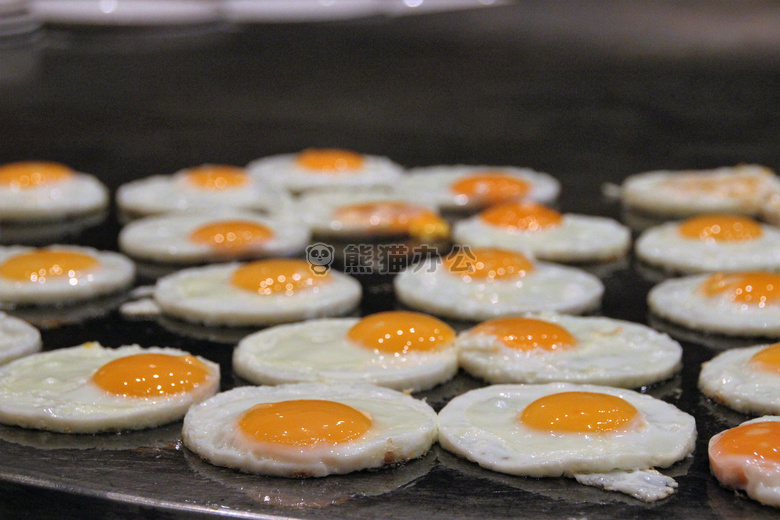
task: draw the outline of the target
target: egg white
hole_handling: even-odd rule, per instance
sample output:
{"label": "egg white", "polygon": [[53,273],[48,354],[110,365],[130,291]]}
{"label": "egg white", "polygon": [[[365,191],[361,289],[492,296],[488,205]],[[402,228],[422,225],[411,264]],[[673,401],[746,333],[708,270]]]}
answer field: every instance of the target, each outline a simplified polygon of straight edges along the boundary
{"label": "egg white", "polygon": [[0,368],[0,422],[21,427],[67,433],[90,433],[150,428],[180,419],[191,405],[212,395],[217,391],[219,383],[219,365],[198,357],[208,368],[208,379],[189,392],[156,398],[134,398],[111,394],[90,381],[94,373],[105,364],[119,358],[142,353],[159,353],[175,355],[188,354],[178,349],[154,347],[144,348],[137,345],[128,345],[114,349],[106,348],[94,342],[73,347],[34,354],[14,361]]}
{"label": "egg white", "polygon": [[761,212],[762,218],[773,225],[780,226],[780,187],[770,195],[765,202]]}
{"label": "egg white", "polygon": [[13,360],[39,351],[42,347],[41,333],[36,328],[25,321],[2,312],[0,312],[0,366]]}
{"label": "egg white", "polygon": [[[240,387],[217,395],[191,408],[185,417],[182,438],[186,447],[213,464],[237,469],[246,472],[285,477],[317,477],[385,466],[423,456],[429,450],[437,435],[436,413],[426,403],[394,390],[363,384],[334,384],[303,383],[268,387]],[[348,442],[303,448],[254,442],[238,429],[237,422],[241,415],[256,404],[299,399],[330,400],[350,406],[371,417],[372,425],[366,435]]]}

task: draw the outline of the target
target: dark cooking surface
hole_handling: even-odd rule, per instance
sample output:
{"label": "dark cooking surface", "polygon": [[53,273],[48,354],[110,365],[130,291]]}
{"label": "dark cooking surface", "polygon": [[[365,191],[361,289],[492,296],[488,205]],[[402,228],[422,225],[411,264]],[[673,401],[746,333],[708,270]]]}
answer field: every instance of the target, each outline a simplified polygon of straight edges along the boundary
{"label": "dark cooking surface", "polygon": [[[113,188],[131,179],[208,162],[244,164],[257,157],[314,146],[337,146],[386,155],[407,166],[447,163],[517,164],[547,171],[562,180],[561,210],[621,218],[619,207],[600,194],[603,183],[618,183],[628,173],[659,168],[709,167],[746,162],[780,166],[780,47],[761,30],[780,19],[777,5],[750,1],[734,8],[718,3],[706,13],[700,3],[662,5],[637,17],[620,8],[606,16],[596,4],[559,3],[545,11],[541,3],[523,2],[506,8],[405,19],[377,19],[329,24],[204,29],[185,36],[144,31],[133,36],[86,29],[50,31],[31,45],[0,45],[0,163],[32,158],[56,160],[98,175]],[[177,445],[178,425],[126,435],[73,438],[0,427],[0,517],[103,518],[135,516],[161,518],[224,514],[313,518],[771,518],[778,513],[720,488],[708,473],[705,447],[709,436],[746,418],[704,401],[696,389],[699,366],[723,347],[743,344],[671,331],[685,344],[683,375],[650,391],[696,416],[700,436],[695,457],[670,469],[680,485],[677,495],[652,505],[559,479],[533,480],[495,474],[436,449],[428,457],[394,470],[309,481],[281,481],[243,475],[204,464]],[[132,343],[166,345],[189,350],[221,362],[225,389],[235,385],[229,365],[232,344],[209,331],[184,329],[174,323],[123,320],[108,302],[82,321],[59,325],[56,317],[32,317],[45,324],[44,341],[48,348],[66,347],[93,339],[110,346]],[[607,288],[601,314],[647,324],[646,294],[653,282],[627,263],[600,270]],[[114,250],[119,226],[113,213],[102,223],[61,240]],[[367,278],[363,314],[394,307],[383,278]],[[451,395],[481,384],[461,374],[456,380],[424,394],[439,408]],[[635,26],[637,19],[652,23],[655,15],[668,15],[643,28]]]}

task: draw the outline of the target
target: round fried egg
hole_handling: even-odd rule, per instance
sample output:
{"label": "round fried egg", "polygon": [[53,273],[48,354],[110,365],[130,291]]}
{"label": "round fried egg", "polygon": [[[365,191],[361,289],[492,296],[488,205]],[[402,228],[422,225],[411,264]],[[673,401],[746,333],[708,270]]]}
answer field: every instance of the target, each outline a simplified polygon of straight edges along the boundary
{"label": "round fried egg", "polygon": [[593,310],[599,306],[604,287],[601,281],[593,275],[575,268],[533,261],[520,253],[500,249],[463,247],[454,251],[444,258],[432,258],[412,265],[398,275],[394,281],[395,293],[401,302],[415,309],[450,318],[477,321],[529,312],[550,311],[578,314]]}
{"label": "round fried egg", "polygon": [[560,192],[560,182],[551,175],[526,168],[511,167],[455,165],[439,165],[412,169],[398,182],[397,189],[399,193],[411,196],[423,193],[442,211],[464,210],[475,211],[494,204],[524,200],[547,204],[554,203]]}
{"label": "round fried egg", "polygon": [[109,193],[107,187],[94,176],[84,173],[77,172],[66,166],[58,163],[29,161],[0,165],[0,221],[43,221],[83,215],[99,211],[106,208],[109,202]]}
{"label": "round fried egg", "polygon": [[677,279],[667,280],[653,287],[648,294],[648,304],[651,311],[658,316],[691,329],[736,336],[780,337],[780,274],[763,271],[748,271],[742,272],[691,275]]}
{"label": "round fried egg", "polygon": [[777,190],[773,192],[767,200],[766,200],[762,209],[762,218],[768,222],[776,226],[780,226],[780,187]]}
{"label": "round fried egg", "polygon": [[334,188],[378,187],[388,188],[393,186],[402,175],[403,169],[398,165],[386,157],[367,155],[344,149],[317,149],[313,148],[304,150],[296,154],[287,154],[265,157],[252,162],[247,166],[247,170],[255,177],[267,183],[281,187],[294,193],[299,193],[313,189]]}
{"label": "round fried egg", "polygon": [[709,440],[708,451],[711,471],[721,485],[731,489],[744,490],[749,497],[765,505],[780,507],[780,416],[766,416],[745,422],[734,428],[718,433]]}
{"label": "round fried egg", "polygon": [[637,257],[645,263],[675,272],[690,273],[755,270],[780,271],[780,229],[760,223],[750,217],[728,214],[711,214],[692,217],[680,222],[671,222],[651,228],[643,232],[636,241],[635,250]]}
{"label": "round fried egg", "polygon": [[777,188],[780,182],[774,172],[762,166],[750,165],[740,165],[733,167],[724,167],[711,170],[687,171],[654,171],[632,175],[625,179],[621,187],[621,200],[626,208],[647,213],[668,216],[688,216],[704,213],[733,213],[751,215],[758,214],[770,193]]}
{"label": "round fried egg", "polygon": [[90,433],[150,428],[180,419],[191,405],[213,395],[219,387],[219,365],[176,349],[130,345],[112,349],[91,341],[79,346],[34,354],[14,361],[0,368],[0,422],[21,427],[68,433]]}
{"label": "round fried egg", "polygon": [[352,311],[359,303],[362,292],[360,283],[350,276],[332,270],[316,273],[306,261],[295,259],[267,259],[241,264],[216,265],[185,269],[159,279],[154,290],[154,299],[165,314],[187,321],[215,325],[242,326],[262,326],[313,318],[342,315]]}
{"label": "round fried egg", "polygon": [[135,217],[185,211],[210,211],[227,208],[272,213],[282,211],[289,208],[291,201],[290,196],[284,191],[251,176],[243,169],[232,166],[209,164],[181,170],[171,175],[156,175],[129,182],[119,187],[116,194],[117,205],[122,212],[131,217]]}
{"label": "round fried egg", "polygon": [[118,291],[132,284],[135,274],[135,264],[123,255],[114,252],[98,250],[86,247],[66,245],[53,245],[46,248],[34,248],[22,246],[0,247],[0,302],[7,304],[56,304],[88,299]]}
{"label": "round fried egg", "polygon": [[492,206],[477,215],[459,222],[454,226],[453,235],[455,242],[473,247],[495,247],[527,253],[540,260],[559,262],[602,262],[615,260],[625,256],[631,245],[630,230],[610,218],[573,214],[562,214],[548,207],[532,202],[515,202]]}
{"label": "round fried egg", "polygon": [[437,435],[436,414],[429,405],[398,391],[369,385],[340,383],[336,385],[304,383],[300,384],[259,387],[242,387],[225,392],[191,408],[184,420],[182,439],[186,447],[213,464],[238,469],[246,472],[285,477],[320,477],[395,464],[423,456],[430,448]]}
{"label": "round fried egg", "polygon": [[37,352],[42,349],[42,344],[40,332],[36,328],[25,321],[6,314],[0,311],[0,365],[4,364],[18,358]]}
{"label": "round fried egg", "polygon": [[635,388],[651,384],[669,378],[680,369],[682,352],[680,344],[669,337],[641,324],[601,317],[581,317],[549,313],[520,317],[510,317],[493,319],[461,333],[456,340],[460,366],[473,375],[492,383],[542,383],[560,381]]}
{"label": "round fried egg", "polygon": [[762,345],[746,348],[738,348],[723,352],[702,365],[698,384],[703,394],[732,409],[747,414],[761,414],[780,415],[780,342],[770,345]]}
{"label": "round fried egg", "polygon": [[353,318],[310,320],[303,323],[273,327],[250,335],[240,341],[233,355],[233,367],[237,375],[255,384],[273,384],[299,382],[363,382],[405,391],[415,392],[428,389],[452,378],[458,370],[457,354],[455,347],[455,331],[445,323],[425,314],[401,311],[392,311],[370,315],[361,319]]}
{"label": "round fried egg", "polygon": [[302,253],[310,239],[310,232],[306,226],[293,218],[279,215],[273,216],[263,216],[246,212],[218,212],[153,216],[133,221],[126,225],[119,234],[119,247],[125,253],[134,258],[153,262],[183,264],[276,256],[288,256]]}

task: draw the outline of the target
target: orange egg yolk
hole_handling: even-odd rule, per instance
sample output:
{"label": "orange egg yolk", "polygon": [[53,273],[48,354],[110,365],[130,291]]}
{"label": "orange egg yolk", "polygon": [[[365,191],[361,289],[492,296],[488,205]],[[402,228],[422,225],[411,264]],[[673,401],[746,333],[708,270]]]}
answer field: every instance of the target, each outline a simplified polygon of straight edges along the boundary
{"label": "orange egg yolk", "polygon": [[765,348],[759,351],[751,357],[749,363],[754,367],[764,371],[780,375],[780,343],[776,343]]}
{"label": "orange egg yolk", "polygon": [[99,261],[93,256],[79,252],[53,249],[39,249],[28,252],[18,254],[10,257],[0,264],[0,276],[11,280],[38,283],[45,283],[48,278],[71,278],[71,285],[78,285],[78,278],[88,274],[100,265]]}
{"label": "orange egg yolk", "polygon": [[737,176],[731,177],[716,177],[714,178],[695,175],[683,175],[678,177],[672,177],[664,181],[665,186],[676,191],[680,191],[692,194],[700,193],[710,195],[740,198],[753,195],[760,188],[761,179],[754,177]]}
{"label": "orange egg yolk", "polygon": [[344,206],[337,208],[333,218],[345,225],[362,227],[371,231],[382,233],[407,234],[417,237],[426,238],[446,237],[449,233],[449,227],[448,223],[432,211],[422,207],[401,202],[385,201]]}
{"label": "orange egg yolk", "polygon": [[754,240],[762,235],[762,229],[759,223],[751,218],[735,215],[724,214],[693,217],[682,222],[679,227],[679,232],[684,238],[706,241],[729,242]]}
{"label": "orange egg yolk", "polygon": [[237,268],[232,275],[231,282],[233,286],[262,295],[286,295],[290,296],[305,290],[315,289],[330,279],[330,274],[316,275],[312,272],[309,265],[306,261],[297,259],[268,259],[247,263]]}
{"label": "orange egg yolk", "polygon": [[206,191],[218,191],[239,188],[245,185],[249,182],[249,177],[243,169],[237,167],[221,165],[205,165],[196,168],[192,168],[186,171],[186,178],[190,184],[199,189]]}
{"label": "orange egg yolk", "polygon": [[712,297],[726,294],[734,302],[763,307],[768,304],[775,303],[780,300],[780,273],[758,272],[743,272],[741,273],[717,273],[707,278],[702,285],[702,290],[705,296]]}
{"label": "orange egg yolk", "polygon": [[495,336],[508,347],[523,351],[531,351],[537,349],[553,351],[574,347],[577,343],[576,339],[564,328],[554,323],[537,319],[517,317],[495,319],[485,322],[471,329],[471,334],[481,334]]}
{"label": "orange egg yolk", "polygon": [[264,225],[249,221],[234,220],[211,223],[198,228],[190,234],[190,239],[194,242],[207,245],[216,249],[235,250],[242,250],[257,244],[262,243],[274,237],[273,231]]}
{"label": "orange egg yolk", "polygon": [[381,353],[389,353],[397,355],[404,355],[410,352],[421,351],[433,351],[453,341],[455,337],[455,331],[445,323],[433,317],[420,313],[399,311],[397,312],[384,312],[368,316],[362,319],[349,330],[347,334],[349,339],[365,347]]}
{"label": "orange egg yolk", "polygon": [[490,225],[513,231],[533,232],[559,226],[562,221],[562,215],[555,210],[539,204],[527,202],[525,203],[511,203],[494,206],[480,213],[479,218]]}
{"label": "orange egg yolk", "polygon": [[61,182],[70,178],[74,175],[73,171],[69,168],[61,164],[48,162],[34,162],[22,162],[12,163],[0,166],[0,186],[11,188],[16,190],[34,188],[43,185]]}
{"label": "orange egg yolk", "polygon": [[780,464],[780,422],[774,421],[767,421],[741,425],[723,432],[710,448],[710,457],[716,459],[722,456],[734,455],[774,464]]}
{"label": "orange egg yolk", "polygon": [[463,177],[454,182],[450,187],[451,191],[457,195],[464,196],[470,201],[492,204],[520,199],[529,192],[530,186],[528,182],[499,172],[492,172],[488,171]]}
{"label": "orange egg yolk", "polygon": [[282,402],[257,404],[242,414],[238,421],[239,430],[255,441],[277,444],[302,448],[324,444],[331,445],[348,442],[364,435],[371,427],[371,418],[353,407],[341,403],[325,400],[291,400]]}
{"label": "orange egg yolk", "polygon": [[533,263],[525,256],[520,253],[492,248],[476,248],[467,250],[457,251],[445,257],[442,262],[448,272],[454,275],[463,277],[465,281],[479,280],[484,281],[519,278],[523,277],[534,269]]}
{"label": "orange egg yolk", "polygon": [[118,358],[102,366],[92,377],[93,382],[102,389],[113,394],[129,397],[141,397],[145,398],[162,397],[191,391],[207,380],[209,373],[205,364],[192,355],[174,355],[155,353],[145,353]]}
{"label": "orange egg yolk", "polygon": [[640,414],[635,407],[620,397],[599,393],[574,391],[548,395],[531,403],[521,412],[519,419],[522,424],[534,429],[555,433],[591,433],[624,432],[635,429],[639,421]]}
{"label": "orange egg yolk", "polygon": [[360,169],[363,165],[365,161],[363,156],[358,153],[346,150],[336,149],[307,149],[298,154],[295,160],[297,165],[308,170],[329,174],[340,173],[347,173]]}

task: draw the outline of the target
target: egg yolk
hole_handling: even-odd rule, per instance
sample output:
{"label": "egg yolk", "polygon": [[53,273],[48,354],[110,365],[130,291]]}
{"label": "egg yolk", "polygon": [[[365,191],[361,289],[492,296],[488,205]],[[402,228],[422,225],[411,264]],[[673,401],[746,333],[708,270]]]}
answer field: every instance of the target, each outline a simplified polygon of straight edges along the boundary
{"label": "egg yolk", "polygon": [[452,184],[450,188],[453,193],[460,196],[465,196],[466,200],[470,200],[491,204],[519,199],[525,196],[530,190],[529,183],[521,179],[497,172],[488,171],[463,177]]}
{"label": "egg yolk", "polygon": [[298,154],[295,160],[297,165],[305,169],[328,174],[341,173],[345,173],[360,169],[364,163],[364,158],[361,154],[347,150],[335,149],[307,149]]}
{"label": "egg yolk", "polygon": [[754,367],[767,372],[771,372],[780,375],[780,343],[776,343],[765,348],[759,351],[751,357],[749,363]]}
{"label": "egg yolk", "polygon": [[761,179],[754,177],[737,176],[733,177],[710,177],[694,175],[685,175],[677,177],[672,177],[664,181],[665,186],[676,191],[680,191],[692,194],[698,193],[726,197],[734,197],[738,198],[749,197],[757,192],[760,187]]}
{"label": "egg yolk", "polygon": [[364,435],[371,427],[372,422],[370,417],[353,407],[337,402],[325,400],[309,400],[303,399],[257,404],[242,414],[238,421],[239,430],[255,441],[305,448],[322,444],[331,445],[348,442]]}
{"label": "egg yolk", "polygon": [[189,392],[207,380],[209,373],[205,364],[192,355],[173,355],[157,353],[145,353],[118,358],[102,366],[92,377],[93,382],[102,389],[113,394],[129,397],[160,397]]}
{"label": "egg yolk", "polygon": [[273,231],[264,225],[249,221],[234,220],[211,223],[198,228],[190,234],[190,239],[194,242],[208,245],[216,249],[241,250],[266,241],[274,237]]}
{"label": "egg yolk", "polygon": [[421,351],[432,351],[453,341],[455,337],[455,331],[445,323],[433,317],[420,313],[400,311],[396,312],[384,312],[368,316],[362,319],[348,331],[347,338],[367,348],[383,353],[389,353],[397,355],[404,355],[410,352]]}
{"label": "egg yolk", "polygon": [[528,427],[553,433],[590,433],[625,432],[634,429],[640,416],[636,408],[620,397],[599,393],[574,391],[548,395],[529,404],[521,413],[519,418],[520,422]]}
{"label": "egg yolk", "polygon": [[564,328],[554,323],[537,319],[516,317],[493,319],[471,329],[471,334],[481,334],[495,336],[508,347],[523,351],[531,351],[537,349],[542,349],[548,351],[562,350],[576,346],[577,340]]}
{"label": "egg yolk", "polygon": [[79,278],[88,274],[100,265],[99,261],[93,256],[80,252],[52,249],[39,249],[28,252],[18,254],[10,257],[0,264],[0,276],[11,280],[38,283],[45,283],[48,278],[70,278],[70,285],[77,285]]}
{"label": "egg yolk", "polygon": [[61,164],[48,162],[18,162],[0,166],[0,186],[6,187],[16,190],[33,188],[44,185],[61,182],[70,178],[74,175],[73,171],[69,168]]}
{"label": "egg yolk", "polygon": [[[744,457],[751,461],[776,465],[780,465],[780,422],[774,421],[768,421],[740,425],[723,432],[709,448],[711,463],[713,459],[717,459],[724,456],[737,456]],[[743,472],[740,479],[745,484],[746,480]]]}
{"label": "egg yolk", "polygon": [[291,296],[302,291],[312,289],[317,290],[320,285],[330,280],[330,274],[316,275],[312,272],[308,263],[304,260],[292,259],[268,259],[247,263],[237,268],[231,278],[231,284],[236,287],[262,295],[286,295]]}
{"label": "egg yolk", "polygon": [[524,203],[510,203],[492,207],[480,213],[479,218],[490,225],[513,231],[533,232],[559,226],[562,221],[561,213],[540,204],[528,202]]}
{"label": "egg yolk", "polygon": [[701,287],[704,294],[709,297],[726,294],[730,300],[740,303],[757,306],[761,308],[768,304],[775,303],[780,300],[780,273],[758,272],[744,272],[740,273],[718,273],[706,278]]}
{"label": "egg yolk", "polygon": [[746,241],[756,239],[762,235],[762,228],[758,222],[748,217],[724,214],[693,217],[682,222],[678,228],[681,235],[686,238],[707,241],[725,242]]}
{"label": "egg yolk", "polygon": [[477,248],[467,250],[457,251],[443,258],[443,264],[449,273],[463,277],[465,281],[479,280],[484,281],[519,278],[524,276],[534,269],[533,263],[525,256],[520,253],[492,248]]}
{"label": "egg yolk", "polygon": [[421,238],[429,238],[446,237],[449,233],[449,224],[434,212],[425,208],[401,202],[384,201],[344,206],[337,208],[334,215],[334,219],[346,225],[362,227],[372,231],[384,233],[407,234]]}
{"label": "egg yolk", "polygon": [[199,189],[206,191],[218,191],[238,188],[245,185],[249,182],[249,178],[243,169],[231,166],[219,165],[205,165],[196,168],[192,168],[186,171],[186,177],[190,184]]}

